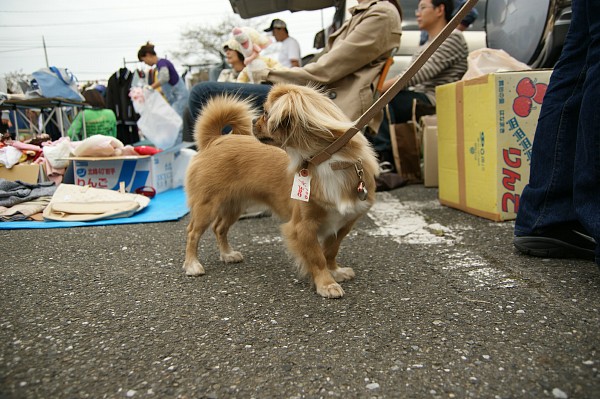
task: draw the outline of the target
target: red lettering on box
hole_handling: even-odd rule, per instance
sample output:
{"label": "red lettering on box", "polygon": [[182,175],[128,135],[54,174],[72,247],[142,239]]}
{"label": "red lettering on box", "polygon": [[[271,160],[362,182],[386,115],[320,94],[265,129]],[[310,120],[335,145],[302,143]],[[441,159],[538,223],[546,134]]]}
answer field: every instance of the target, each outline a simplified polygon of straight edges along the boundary
{"label": "red lettering on box", "polygon": [[99,188],[108,189],[108,182],[106,178],[99,178],[97,183],[97,187]]}
{"label": "red lettering on box", "polygon": [[[503,194],[502,199],[502,211],[505,212],[517,212],[519,203],[520,195],[514,194],[516,193],[510,193],[508,192]],[[512,210],[508,209],[509,204],[509,200],[513,205]]]}
{"label": "red lettering on box", "polygon": [[504,188],[508,190],[513,191],[515,190],[515,182],[521,180],[521,177],[519,173],[513,170],[505,168],[503,168],[503,174],[504,176],[502,181],[503,183]]}
{"label": "red lettering on box", "polygon": [[[521,150],[517,148],[511,148],[507,149],[503,149],[503,159],[506,164],[510,167],[515,168],[519,168],[521,165]],[[514,159],[511,159],[510,155],[515,155]]]}
{"label": "red lettering on box", "polygon": [[89,186],[95,188],[99,188],[108,189],[108,180],[105,178],[91,179],[93,178],[84,179],[78,178],[75,180],[75,184],[81,186]]}

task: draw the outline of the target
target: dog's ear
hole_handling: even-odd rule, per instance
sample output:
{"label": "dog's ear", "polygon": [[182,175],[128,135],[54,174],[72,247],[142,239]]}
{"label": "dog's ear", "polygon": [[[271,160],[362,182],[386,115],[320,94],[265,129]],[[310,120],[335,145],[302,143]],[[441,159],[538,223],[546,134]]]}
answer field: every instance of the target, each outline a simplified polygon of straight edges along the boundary
{"label": "dog's ear", "polygon": [[293,105],[289,95],[290,94],[289,85],[275,85],[270,91],[267,102],[265,105],[265,112],[263,116],[267,123],[268,130],[273,134],[277,132],[282,133],[288,132],[292,126],[292,119]]}
{"label": "dog's ear", "polygon": [[268,117],[268,129],[274,136],[278,136],[284,145],[300,148],[314,152],[317,147],[321,147],[348,129],[353,125],[339,108],[321,91],[312,87],[289,84],[279,84],[272,86],[265,107]]}

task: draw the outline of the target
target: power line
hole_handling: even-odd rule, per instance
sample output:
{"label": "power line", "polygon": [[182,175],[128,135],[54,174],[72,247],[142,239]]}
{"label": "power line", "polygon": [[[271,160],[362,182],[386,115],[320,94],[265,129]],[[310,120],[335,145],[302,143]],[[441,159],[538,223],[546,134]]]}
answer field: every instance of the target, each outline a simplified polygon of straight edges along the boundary
{"label": "power line", "polygon": [[94,21],[82,22],[73,22],[51,23],[20,24],[10,25],[0,25],[3,28],[28,28],[41,27],[64,26],[98,25],[118,23],[125,23],[141,21],[166,20],[170,20],[186,18],[186,19],[196,17],[205,17],[207,14],[188,14],[182,15],[148,17],[136,18],[131,18],[115,20]]}
{"label": "power line", "polygon": [[28,51],[43,48],[40,46],[36,46],[34,47],[20,48],[8,50],[0,50],[0,53],[11,53],[21,51]]}
{"label": "power line", "polygon": [[[76,8],[56,9],[58,8],[43,9],[35,8],[37,9],[19,10],[0,10],[0,13],[15,14],[37,14],[58,13],[62,14],[67,13],[78,13],[92,11],[108,11],[113,12],[125,10],[140,10],[140,7],[143,7],[145,3],[141,2],[139,5],[131,6],[124,5],[92,8],[87,7],[85,8]],[[189,6],[189,1],[185,0],[180,2],[175,2],[171,0],[166,4],[152,4],[152,10],[164,8],[172,9],[178,5],[184,8]],[[212,12],[208,12],[203,15],[217,15],[217,13]],[[233,12],[233,10],[228,6],[229,11]]]}

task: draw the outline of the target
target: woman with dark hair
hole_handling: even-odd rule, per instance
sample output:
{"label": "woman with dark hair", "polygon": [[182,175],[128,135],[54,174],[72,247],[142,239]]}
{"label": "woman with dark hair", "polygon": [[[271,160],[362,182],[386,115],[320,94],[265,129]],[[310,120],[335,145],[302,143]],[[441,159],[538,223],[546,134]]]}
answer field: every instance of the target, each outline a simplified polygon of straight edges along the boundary
{"label": "woman with dark hair", "polygon": [[[92,109],[85,109],[77,114],[67,132],[68,136],[74,141],[82,140],[90,136],[98,134],[115,137],[117,136],[117,126],[115,113],[110,109],[106,109],[104,99],[98,90],[94,89],[89,89],[82,92],[85,103],[92,107]],[[85,135],[83,131],[83,120],[82,115],[85,115]]]}
{"label": "woman with dark hair", "polygon": [[169,60],[158,57],[154,49],[154,45],[148,42],[140,48],[138,52],[138,59],[151,67],[156,66],[158,71],[157,78],[151,86],[154,90],[160,87],[168,102],[181,117],[184,109],[187,105],[189,92],[182,78],[181,79],[174,66]]}
{"label": "woman with dark hair", "polygon": [[240,45],[235,40],[231,39],[223,44],[223,53],[225,57],[225,61],[229,64],[230,68],[224,68],[220,73],[217,79],[218,82],[237,82],[237,78],[246,66],[244,63],[244,56],[238,48]]}
{"label": "woman with dark hair", "polygon": [[[327,44],[323,52],[314,57],[314,61],[301,67],[269,69],[256,73],[260,81],[275,83],[280,82],[289,82],[303,85],[316,84],[328,91],[329,95],[349,118],[356,119],[374,103],[374,88],[385,63],[394,49],[399,47],[401,32],[401,11],[396,0],[359,0],[358,5],[349,9],[350,17],[340,28],[329,36]],[[223,82],[201,82],[192,88],[189,101],[191,114],[195,118],[205,104],[212,96],[226,93],[235,94],[241,97],[250,98],[257,107],[262,106],[271,86],[262,84],[242,84]],[[376,132],[381,120],[382,114],[369,123],[370,127]]]}
{"label": "woman with dark hair", "polygon": [[[228,82],[249,83],[250,79],[248,75],[244,61],[245,57],[242,53],[241,45],[235,39],[231,38],[223,44],[223,52],[226,58],[226,61],[231,67],[222,70],[217,80],[219,82]],[[281,68],[281,64],[277,61],[269,57],[259,56],[259,59],[264,61],[268,68]]]}

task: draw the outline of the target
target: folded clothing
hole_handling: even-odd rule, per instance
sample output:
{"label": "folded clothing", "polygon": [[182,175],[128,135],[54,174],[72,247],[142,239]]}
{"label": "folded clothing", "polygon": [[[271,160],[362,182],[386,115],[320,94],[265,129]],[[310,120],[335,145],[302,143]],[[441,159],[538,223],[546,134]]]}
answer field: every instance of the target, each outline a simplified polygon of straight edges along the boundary
{"label": "folded clothing", "polygon": [[150,198],[139,194],[123,193],[117,191],[67,184],[64,183],[59,186],[48,205],[43,212],[44,219],[58,221],[90,221],[95,220],[128,217],[145,208],[150,203]]}
{"label": "folded clothing", "polygon": [[0,222],[4,222],[28,220],[39,220],[43,211],[49,203],[52,197],[47,195],[46,197],[42,197],[15,205],[9,208],[5,207],[0,207]]}
{"label": "folded clothing", "polygon": [[57,188],[54,182],[47,182],[32,184],[20,181],[12,181],[0,178],[0,206],[11,207],[17,204],[33,200],[34,199],[45,196],[52,196],[55,192]]}

